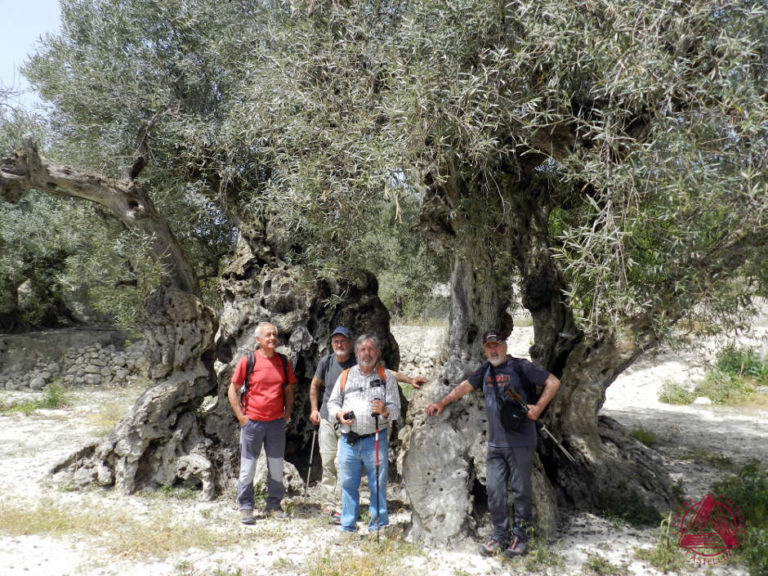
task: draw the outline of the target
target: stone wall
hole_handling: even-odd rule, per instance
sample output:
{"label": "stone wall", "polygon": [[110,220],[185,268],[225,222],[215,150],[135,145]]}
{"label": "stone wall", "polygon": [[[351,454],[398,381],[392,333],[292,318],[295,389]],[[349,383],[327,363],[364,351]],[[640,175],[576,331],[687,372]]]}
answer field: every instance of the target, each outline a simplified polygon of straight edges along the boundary
{"label": "stone wall", "polygon": [[147,365],[142,342],[129,342],[125,332],[93,328],[89,329],[69,329],[13,335],[0,335],[0,389],[11,390],[40,390],[54,382],[65,387],[123,385],[132,384],[147,377]]}

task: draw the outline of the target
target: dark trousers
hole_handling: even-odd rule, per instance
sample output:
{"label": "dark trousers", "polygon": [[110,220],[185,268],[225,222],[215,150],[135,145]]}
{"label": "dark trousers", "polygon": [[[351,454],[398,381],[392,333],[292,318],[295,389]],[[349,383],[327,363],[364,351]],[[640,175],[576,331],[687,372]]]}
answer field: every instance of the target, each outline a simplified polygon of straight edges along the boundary
{"label": "dark trousers", "polygon": [[532,463],[535,447],[499,448],[488,446],[486,483],[488,506],[494,530],[494,538],[501,543],[507,542],[510,525],[507,502],[507,487],[510,480],[514,504],[514,516],[513,535],[524,541],[528,539],[527,529],[532,524]]}

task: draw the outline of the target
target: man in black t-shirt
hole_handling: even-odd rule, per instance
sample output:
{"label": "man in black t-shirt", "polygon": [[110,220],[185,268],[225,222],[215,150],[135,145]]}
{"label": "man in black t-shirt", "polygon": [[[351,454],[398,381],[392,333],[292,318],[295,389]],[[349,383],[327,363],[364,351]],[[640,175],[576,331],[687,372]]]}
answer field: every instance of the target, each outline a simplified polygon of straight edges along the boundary
{"label": "man in black t-shirt", "polygon": [[[532,487],[531,482],[532,464],[536,443],[536,432],[535,421],[553,398],[560,384],[559,378],[528,361],[507,355],[507,346],[504,338],[495,330],[488,330],[483,337],[483,346],[488,362],[437,402],[429,405],[426,410],[428,415],[439,415],[445,407],[470,392],[483,388],[488,416],[488,437],[486,485],[489,511],[494,529],[493,537],[480,546],[480,553],[488,557],[501,549],[508,557],[527,554],[528,528],[532,522]],[[528,407],[528,419],[518,430],[512,431],[505,429],[501,422],[499,401],[506,393],[517,394]],[[511,542],[509,538],[510,524],[507,509],[507,481],[511,477],[514,502],[514,519]],[[527,391],[540,386],[545,387],[539,399],[535,404]]]}

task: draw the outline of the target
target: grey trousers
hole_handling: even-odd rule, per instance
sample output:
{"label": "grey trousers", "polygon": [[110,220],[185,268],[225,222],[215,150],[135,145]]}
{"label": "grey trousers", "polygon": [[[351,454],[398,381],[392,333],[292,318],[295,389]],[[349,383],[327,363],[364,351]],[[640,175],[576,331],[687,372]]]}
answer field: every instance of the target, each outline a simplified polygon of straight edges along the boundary
{"label": "grey trousers", "polygon": [[257,461],[263,444],[266,457],[268,474],[267,479],[267,493],[266,506],[267,510],[280,508],[280,504],[285,492],[283,481],[283,462],[285,447],[285,420],[281,418],[270,422],[264,422],[249,420],[245,426],[241,428],[241,457],[238,484],[238,501],[240,509],[254,509],[254,487],[253,482],[256,470]]}
{"label": "grey trousers", "polygon": [[502,543],[507,543],[510,529],[510,522],[507,503],[507,488],[510,478],[514,504],[514,522],[512,531],[514,535],[524,542],[528,539],[527,529],[532,525],[532,463],[535,447],[499,448],[488,446],[486,483],[488,506],[494,530],[493,538]]}

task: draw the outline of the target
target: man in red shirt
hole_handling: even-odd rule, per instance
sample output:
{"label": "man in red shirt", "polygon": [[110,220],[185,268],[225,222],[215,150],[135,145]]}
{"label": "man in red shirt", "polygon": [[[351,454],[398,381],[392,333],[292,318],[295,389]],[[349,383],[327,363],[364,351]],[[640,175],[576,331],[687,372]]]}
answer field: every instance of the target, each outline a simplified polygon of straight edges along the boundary
{"label": "man in red shirt", "polygon": [[228,398],[233,411],[241,426],[241,458],[238,485],[238,498],[242,524],[253,524],[254,494],[253,482],[258,458],[263,444],[268,468],[266,511],[271,516],[281,518],[288,517],[281,509],[281,502],[285,492],[283,481],[283,462],[285,446],[285,427],[290,420],[294,399],[295,375],[287,359],[276,351],[278,340],[276,327],[268,323],[259,323],[255,332],[257,348],[246,394],[241,405],[239,392],[245,381],[248,360],[246,354],[239,360],[228,389]]}

